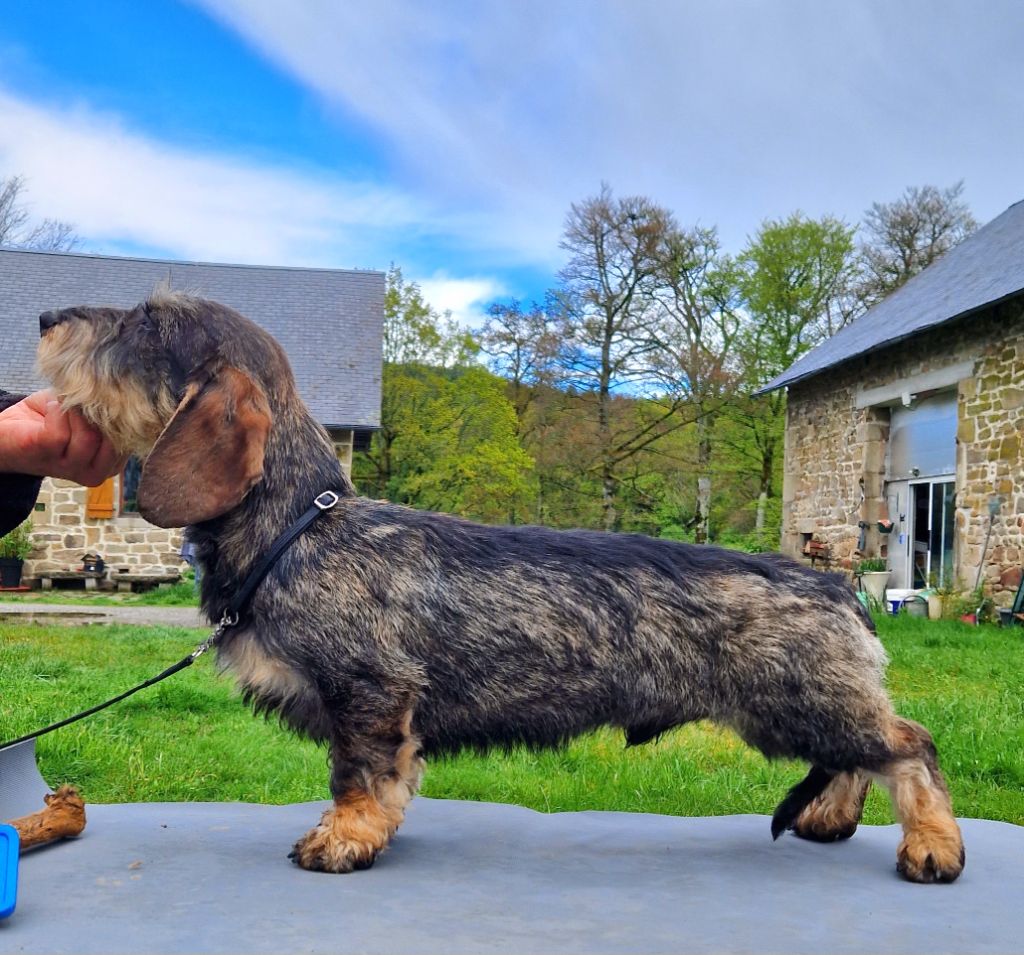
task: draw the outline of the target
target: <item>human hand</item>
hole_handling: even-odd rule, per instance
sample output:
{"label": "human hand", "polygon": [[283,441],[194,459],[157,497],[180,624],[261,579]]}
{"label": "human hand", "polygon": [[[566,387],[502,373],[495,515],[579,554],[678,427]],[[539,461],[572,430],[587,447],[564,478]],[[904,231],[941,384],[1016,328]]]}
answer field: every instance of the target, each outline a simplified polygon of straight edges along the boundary
{"label": "human hand", "polygon": [[68,479],[87,486],[96,486],[122,468],[125,458],[76,410],[63,411],[55,392],[44,390],[31,395],[0,413],[0,471]]}

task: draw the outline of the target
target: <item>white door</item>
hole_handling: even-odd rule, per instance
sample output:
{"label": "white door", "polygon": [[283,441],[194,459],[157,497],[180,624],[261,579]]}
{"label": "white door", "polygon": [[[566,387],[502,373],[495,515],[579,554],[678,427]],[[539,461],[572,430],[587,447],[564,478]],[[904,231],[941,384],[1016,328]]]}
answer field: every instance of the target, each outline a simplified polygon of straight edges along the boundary
{"label": "white door", "polygon": [[889,512],[895,526],[888,542],[888,557],[892,586],[899,588],[916,589],[953,583],[953,550],[955,482],[953,475],[927,481],[890,483],[887,490]]}

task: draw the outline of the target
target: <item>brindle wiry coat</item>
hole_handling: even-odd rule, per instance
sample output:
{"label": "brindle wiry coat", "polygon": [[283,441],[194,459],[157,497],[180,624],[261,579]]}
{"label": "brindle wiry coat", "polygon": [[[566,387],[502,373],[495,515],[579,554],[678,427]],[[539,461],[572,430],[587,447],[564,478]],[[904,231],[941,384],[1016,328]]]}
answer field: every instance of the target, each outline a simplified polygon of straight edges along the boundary
{"label": "brindle wiry coat", "polygon": [[897,861],[903,875],[916,881],[953,880],[963,868],[963,846],[927,731],[895,715],[883,688],[884,652],[848,584],[776,555],[753,555],[627,535],[526,527],[492,527],[356,497],[327,436],[300,401],[284,352],[268,334],[226,306],[161,291],[136,309],[73,308],[41,315],[40,365],[69,404],[79,407],[124,449],[146,456],[138,499],[143,515],[160,526],[189,526],[204,568],[202,604],[216,621],[251,566],[323,490],[336,489],[343,498],[289,548],[257,591],[246,626],[229,632],[218,654],[255,705],[330,747],[333,808],[295,847],[293,856],[303,867],[341,872],[368,866],[394,833],[418,784],[424,754],[522,743],[549,747],[600,725],[620,726],[632,744],[689,721],[708,718],[732,728],[766,755],[804,758],[812,771],[780,804],[772,829],[823,840],[848,837],[859,821],[870,778],[887,785],[904,828]]}

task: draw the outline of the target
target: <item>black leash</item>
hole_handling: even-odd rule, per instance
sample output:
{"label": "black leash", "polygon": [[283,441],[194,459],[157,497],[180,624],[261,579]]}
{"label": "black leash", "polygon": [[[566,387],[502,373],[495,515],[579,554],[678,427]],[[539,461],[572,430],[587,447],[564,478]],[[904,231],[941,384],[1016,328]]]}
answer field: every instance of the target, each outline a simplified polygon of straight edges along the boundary
{"label": "black leash", "polygon": [[325,491],[316,497],[312,505],[274,541],[269,550],[252,569],[222,615],[212,634],[184,658],[148,680],[102,703],[31,733],[0,744],[0,751],[39,737],[85,718],[111,706],[142,690],[159,682],[188,667],[220,641],[226,631],[238,625],[255,590],[267,575],[281,555],[322,513],[334,507],[340,498],[335,491]]}

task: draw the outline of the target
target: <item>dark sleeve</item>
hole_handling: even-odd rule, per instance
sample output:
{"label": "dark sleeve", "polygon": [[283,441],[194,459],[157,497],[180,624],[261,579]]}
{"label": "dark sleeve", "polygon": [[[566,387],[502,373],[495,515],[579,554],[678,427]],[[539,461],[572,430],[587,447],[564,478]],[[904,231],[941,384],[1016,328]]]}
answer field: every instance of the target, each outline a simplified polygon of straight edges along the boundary
{"label": "dark sleeve", "polygon": [[[0,473],[0,535],[5,534],[23,521],[31,513],[40,489],[42,478],[28,475]],[[0,390],[0,412],[21,400],[25,396],[11,394]]]}

